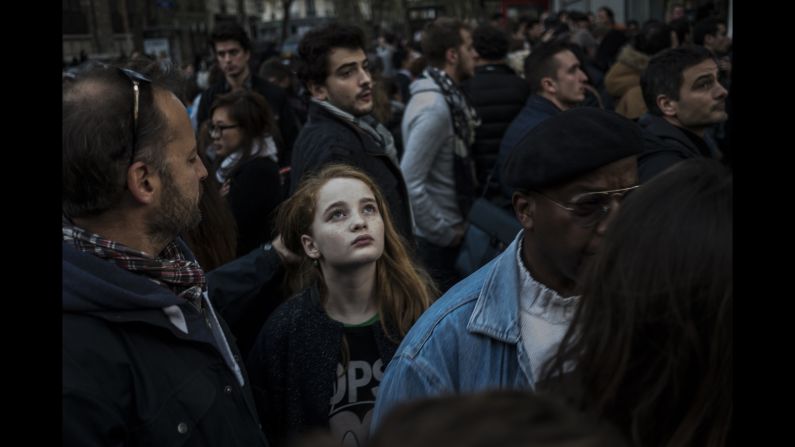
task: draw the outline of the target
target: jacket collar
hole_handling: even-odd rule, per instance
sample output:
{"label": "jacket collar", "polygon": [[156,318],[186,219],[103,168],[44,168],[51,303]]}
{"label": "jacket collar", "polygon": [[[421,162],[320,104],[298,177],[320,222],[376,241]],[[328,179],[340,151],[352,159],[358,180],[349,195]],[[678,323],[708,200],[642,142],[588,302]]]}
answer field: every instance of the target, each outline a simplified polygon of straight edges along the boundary
{"label": "jacket collar", "polygon": [[525,108],[545,113],[550,116],[555,115],[562,112],[556,105],[546,98],[542,96],[537,94],[533,94],[528,98],[526,103]]}
{"label": "jacket collar", "polygon": [[518,266],[515,260],[516,253],[521,247],[521,240],[524,230],[520,230],[514,240],[503,253],[496,258],[494,263],[484,282],[467,326],[467,330],[474,333],[481,333],[503,342],[515,344],[520,341],[519,314],[519,305],[518,301],[519,291],[519,275]]}
{"label": "jacket collar", "polygon": [[345,120],[335,115],[325,108],[317,104],[313,101],[310,101],[308,111],[309,120],[319,122],[326,121],[330,121],[346,127],[352,130],[357,137],[362,143],[361,147],[367,153],[374,156],[382,156],[391,160],[387,154],[386,150],[370,135],[365,131],[352,123]]}
{"label": "jacket collar", "polygon": [[672,124],[663,118],[647,112],[639,118],[638,123],[641,127],[663,140],[668,139],[675,140],[688,149],[695,155],[701,155],[707,157],[712,157],[715,149],[707,139],[702,138],[690,131]]}
{"label": "jacket collar", "polygon": [[[249,76],[244,80],[243,87],[246,90],[252,90],[253,87],[255,87],[255,81],[257,80],[255,74],[249,70]],[[225,76],[221,80],[222,84],[221,93],[227,93],[231,91],[231,86]]]}
{"label": "jacket collar", "polygon": [[[520,305],[530,313],[556,324],[570,320],[579,296],[563,298],[558,293],[535,280],[519,263],[522,237],[525,230],[520,230],[514,240],[503,253],[497,257],[484,283],[467,326],[469,332],[480,333],[506,343],[517,343],[521,340],[520,319]],[[524,297],[522,286],[523,282],[526,289]]]}
{"label": "jacket collar", "polygon": [[85,312],[106,310],[123,311],[160,309],[185,302],[167,288],[153,282],[140,275],[135,274],[91,254],[78,251],[71,243],[63,242],[62,247],[63,258],[62,262],[63,284],[62,304],[64,311]]}
{"label": "jacket collar", "polygon": [[490,73],[501,73],[516,74],[507,64],[503,63],[495,63],[493,64],[486,64],[479,66],[475,67],[475,74]]}

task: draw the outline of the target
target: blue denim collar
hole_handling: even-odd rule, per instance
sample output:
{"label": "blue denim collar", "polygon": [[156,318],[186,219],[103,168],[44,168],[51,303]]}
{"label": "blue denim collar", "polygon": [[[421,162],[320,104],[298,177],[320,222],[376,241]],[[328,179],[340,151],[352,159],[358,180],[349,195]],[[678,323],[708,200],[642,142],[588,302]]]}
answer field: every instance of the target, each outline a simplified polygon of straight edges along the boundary
{"label": "blue denim collar", "polygon": [[515,260],[516,253],[521,247],[521,239],[524,230],[520,230],[513,241],[497,258],[484,282],[466,329],[474,333],[480,333],[506,343],[518,343],[520,339],[519,316],[519,305],[518,301],[519,291],[519,277],[518,266]]}
{"label": "blue denim collar", "polygon": [[[520,304],[522,282],[530,272],[520,271],[518,250],[521,250],[521,243],[524,230],[520,230],[513,241],[503,253],[498,256],[486,278],[467,326],[468,331],[486,335],[506,343],[518,343],[521,338],[520,321]],[[559,323],[571,320],[579,296],[563,298],[555,291],[538,282],[530,276],[531,281],[536,288],[533,292],[529,302],[523,303],[530,313],[554,323]]]}

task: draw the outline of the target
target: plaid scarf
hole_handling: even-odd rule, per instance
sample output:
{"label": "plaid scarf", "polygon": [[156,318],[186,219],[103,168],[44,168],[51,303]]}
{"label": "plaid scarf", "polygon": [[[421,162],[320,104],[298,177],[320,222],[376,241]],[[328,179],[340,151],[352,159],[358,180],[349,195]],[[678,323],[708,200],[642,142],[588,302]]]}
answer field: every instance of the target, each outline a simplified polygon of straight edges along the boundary
{"label": "plaid scarf", "polygon": [[398,166],[397,151],[394,143],[394,139],[389,130],[369,114],[360,117],[356,117],[348,113],[326,101],[320,101],[314,98],[310,98],[311,101],[323,108],[333,115],[352,124],[366,133],[371,136],[386,153],[389,158]]}
{"label": "plaid scarf", "polygon": [[201,295],[206,286],[205,274],[197,261],[187,260],[176,242],[172,241],[166,246],[156,258],[151,258],[143,252],[126,246],[120,243],[103,238],[73,224],[65,215],[62,219],[62,232],[63,240],[70,242],[79,250],[113,262],[125,270],[144,275],[156,283],[170,289],[177,295],[195,304],[201,303]]}

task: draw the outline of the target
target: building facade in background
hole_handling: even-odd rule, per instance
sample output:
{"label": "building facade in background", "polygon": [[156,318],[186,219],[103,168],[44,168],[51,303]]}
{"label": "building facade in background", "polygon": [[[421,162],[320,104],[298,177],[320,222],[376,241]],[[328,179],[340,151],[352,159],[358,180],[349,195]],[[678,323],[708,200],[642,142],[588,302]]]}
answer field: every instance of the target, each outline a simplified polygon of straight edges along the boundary
{"label": "building facade in background", "polygon": [[[274,0],[62,0],[63,60],[65,64],[85,58],[109,61],[131,55],[135,50],[159,59],[166,58],[179,65],[193,64],[210,53],[206,39],[217,22],[237,21],[247,26],[257,51],[272,47],[287,53],[294,52],[301,37],[306,31],[331,20],[342,19],[362,27],[371,39],[382,29],[404,36],[413,35],[427,23],[442,15],[455,16],[466,20],[491,19],[498,15],[511,21],[523,16],[537,18],[547,9],[553,12],[563,9],[593,12],[603,6],[611,7],[619,24],[633,18],[641,23],[650,18],[664,20],[673,3],[682,3],[693,14],[711,3],[718,14],[727,17],[731,29],[731,0],[413,0]],[[289,11],[285,14],[285,3]]]}

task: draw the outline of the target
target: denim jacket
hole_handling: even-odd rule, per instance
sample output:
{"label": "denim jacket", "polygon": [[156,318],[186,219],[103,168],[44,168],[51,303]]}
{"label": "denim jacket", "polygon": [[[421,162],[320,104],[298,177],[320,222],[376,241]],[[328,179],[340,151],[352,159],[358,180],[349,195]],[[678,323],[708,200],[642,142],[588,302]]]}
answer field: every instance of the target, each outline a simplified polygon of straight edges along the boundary
{"label": "denim jacket", "polygon": [[[471,393],[488,389],[511,389],[532,390],[538,380],[533,371],[538,369],[522,341],[519,299],[522,278],[516,252],[521,249],[522,229],[508,248],[493,260],[452,288],[426,311],[407,334],[387,368],[378,391],[371,428],[371,433],[393,407],[404,401],[445,394]],[[535,299],[536,318],[546,319],[545,306],[552,318],[560,318],[559,300]],[[557,337],[529,340],[535,352],[541,352],[561,340]],[[567,317],[571,315],[573,300],[564,298]],[[538,297],[549,297],[548,289],[536,282],[542,291]]]}

